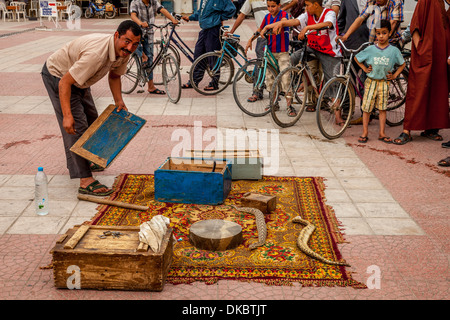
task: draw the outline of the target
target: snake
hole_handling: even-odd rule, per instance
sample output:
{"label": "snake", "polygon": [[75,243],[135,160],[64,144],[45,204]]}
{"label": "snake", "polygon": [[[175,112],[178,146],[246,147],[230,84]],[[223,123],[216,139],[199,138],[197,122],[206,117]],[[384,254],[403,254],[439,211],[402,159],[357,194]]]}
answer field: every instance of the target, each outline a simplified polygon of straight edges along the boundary
{"label": "snake", "polygon": [[316,227],[308,221],[303,219],[299,216],[298,216],[294,218],[293,217],[292,222],[301,224],[305,226],[300,232],[297,240],[297,244],[301,251],[307,255],[324,263],[332,265],[338,265],[351,266],[344,262],[330,260],[313,251],[308,245],[309,240]]}
{"label": "snake", "polygon": [[255,208],[249,207],[239,207],[232,205],[232,207],[239,211],[253,214],[255,216],[257,229],[258,233],[258,241],[253,243],[249,245],[249,249],[252,250],[264,245],[266,240],[267,234],[267,227],[265,222],[264,215],[261,210]]}

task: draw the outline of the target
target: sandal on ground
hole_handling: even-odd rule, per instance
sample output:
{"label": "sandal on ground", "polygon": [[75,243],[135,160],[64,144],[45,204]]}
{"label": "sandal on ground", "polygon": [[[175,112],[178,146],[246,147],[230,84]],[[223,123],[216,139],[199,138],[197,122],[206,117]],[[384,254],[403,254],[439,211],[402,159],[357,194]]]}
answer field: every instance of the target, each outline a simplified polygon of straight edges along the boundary
{"label": "sandal on ground", "polygon": [[166,93],[166,92],[157,88],[152,91],[146,91],[150,94],[165,95]]}
{"label": "sandal on ground", "polygon": [[441,144],[442,148],[450,148],[450,141],[446,142]]}
{"label": "sandal on ground", "polygon": [[316,107],[313,105],[309,105],[311,106],[307,106],[306,109],[307,112],[314,112],[316,111]]}
{"label": "sandal on ground", "polygon": [[[278,111],[280,109],[279,104],[276,104],[272,107],[274,107],[274,111]],[[266,107],[265,110],[265,111],[269,111],[271,110],[271,106],[270,105]]]}
{"label": "sandal on ground", "polygon": [[290,105],[287,109],[287,113],[289,117],[296,117],[297,115],[297,113],[295,109],[291,106]]}
{"label": "sandal on ground", "polygon": [[447,157],[447,158],[440,160],[438,163],[439,166],[448,167],[450,167],[450,157]]}
{"label": "sandal on ground", "polygon": [[194,87],[190,84],[190,82],[187,83],[182,85],[182,89],[190,89]]}
{"label": "sandal on ground", "polygon": [[412,141],[412,139],[411,135],[404,132],[402,132],[397,138],[393,140],[393,144],[399,145],[403,145],[411,141]]}
{"label": "sandal on ground", "polygon": [[365,136],[360,136],[358,140],[359,143],[368,143],[366,142],[370,139],[366,136],[364,137]]}
{"label": "sandal on ground", "polygon": [[103,171],[106,169],[97,164],[91,162],[90,164],[90,168],[91,172],[98,172]]}
{"label": "sandal on ground", "polygon": [[218,87],[212,86],[214,85],[209,85],[202,90],[207,91],[213,91],[218,90]]}
{"label": "sandal on ground", "polygon": [[426,131],[421,132],[420,136],[425,137],[435,141],[442,141],[443,139],[443,137],[436,132],[429,131],[425,130]]}
{"label": "sandal on ground", "polygon": [[[105,196],[110,195],[113,191],[112,189],[108,189],[106,186],[102,184],[97,180],[96,180],[90,184],[86,187],[85,188],[81,187],[79,187],[78,191],[80,194],[84,194],[98,196]],[[98,190],[103,188],[107,189],[109,190],[105,192],[95,192],[95,190]]]}
{"label": "sandal on ground", "polygon": [[392,143],[392,139],[389,137],[385,136],[383,137],[379,137],[378,140],[388,144],[391,144]]}
{"label": "sandal on ground", "polygon": [[252,103],[258,101],[256,100],[260,100],[259,96],[255,94],[254,94],[246,100],[248,101],[246,102],[250,102]]}

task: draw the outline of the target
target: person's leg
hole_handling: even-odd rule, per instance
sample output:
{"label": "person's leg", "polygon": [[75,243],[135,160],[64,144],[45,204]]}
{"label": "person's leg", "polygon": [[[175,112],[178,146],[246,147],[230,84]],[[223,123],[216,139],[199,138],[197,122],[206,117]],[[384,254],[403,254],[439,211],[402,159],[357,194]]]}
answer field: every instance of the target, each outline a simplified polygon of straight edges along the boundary
{"label": "person's leg", "polygon": [[[151,71],[148,75],[148,87],[147,91],[150,93],[157,94],[165,94],[165,92],[155,87],[153,79],[153,71]],[[154,47],[153,38],[147,40],[146,48],[145,53],[147,55],[149,64],[153,63],[154,57]]]}
{"label": "person's leg", "polygon": [[[221,49],[221,44],[220,40],[221,34],[220,29],[221,25],[219,25],[206,30],[205,29],[206,33],[205,48],[206,52],[213,52]],[[220,75],[220,71],[211,81],[207,88],[216,89],[218,88],[218,86]],[[214,67],[214,64],[209,67]],[[211,62],[215,64],[216,61]]]}
{"label": "person's leg", "polygon": [[[256,57],[262,61],[262,60],[264,56],[264,48],[267,42],[268,41],[264,38],[258,37],[256,42],[255,49]],[[263,99],[263,89],[255,89],[252,96],[248,100],[249,102],[253,102],[258,100]],[[254,74],[258,74],[258,68],[255,68],[254,72],[256,73]]]}
{"label": "person's leg", "polygon": [[392,139],[386,136],[385,130],[386,124],[386,113],[387,103],[389,92],[389,82],[384,80],[378,81],[377,92],[377,99],[378,103],[377,108],[379,112],[379,137],[378,139],[386,143],[392,143]]}
{"label": "person's leg", "polygon": [[[201,30],[199,33],[198,39],[195,46],[194,53],[194,61],[200,56],[205,53],[206,53],[206,43],[205,45],[206,39],[206,30]],[[194,82],[198,84],[202,79],[204,73],[204,69],[200,68],[197,67],[193,72],[193,76]]]}

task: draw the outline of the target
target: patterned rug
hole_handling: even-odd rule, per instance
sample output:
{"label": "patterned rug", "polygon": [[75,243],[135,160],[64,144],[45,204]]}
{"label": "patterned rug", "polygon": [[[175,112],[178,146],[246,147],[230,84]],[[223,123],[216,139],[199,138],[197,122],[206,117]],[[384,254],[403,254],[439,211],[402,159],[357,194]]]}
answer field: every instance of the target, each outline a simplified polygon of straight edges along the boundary
{"label": "patterned rug", "polygon": [[[154,175],[145,175],[122,174],[116,178],[115,187],[119,191],[112,195],[110,199],[149,206],[149,210],[144,212],[103,205],[99,206],[98,213],[90,223],[95,225],[138,226],[159,213],[169,218],[177,241],[174,250],[174,258],[166,281],[173,284],[203,281],[211,285],[221,279],[228,279],[259,282],[275,285],[290,285],[294,282],[298,282],[305,286],[350,286],[356,288],[365,288],[365,285],[352,279],[345,266],[328,265],[310,257],[299,250],[296,242],[303,225],[291,222],[293,218],[298,216],[314,224],[316,228],[309,241],[309,247],[327,259],[335,261],[343,261],[337,245],[344,241],[332,208],[324,203],[324,189],[323,178],[273,177],[265,176],[262,180],[256,181],[243,180],[233,181],[230,193],[224,204],[217,206],[189,204],[179,204],[154,201]],[[243,233],[243,244],[232,250],[220,251],[208,251],[195,248],[189,241],[189,228],[193,223],[207,219],[222,219],[232,221],[241,225]],[[275,211],[265,216],[267,228],[266,244],[251,251],[247,246],[258,239],[254,215],[238,211],[230,205],[240,206],[240,198],[248,191],[270,194],[277,196],[277,207]]]}

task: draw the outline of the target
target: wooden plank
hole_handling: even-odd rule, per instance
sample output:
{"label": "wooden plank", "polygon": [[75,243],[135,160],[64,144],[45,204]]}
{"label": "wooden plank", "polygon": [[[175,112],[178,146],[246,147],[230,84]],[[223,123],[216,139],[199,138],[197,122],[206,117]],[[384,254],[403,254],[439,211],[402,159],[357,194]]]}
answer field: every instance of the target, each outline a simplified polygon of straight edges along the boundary
{"label": "wooden plank", "polygon": [[108,167],[112,162],[125,148],[144,125],[146,120],[124,110],[117,112],[115,105],[109,105],[72,147],[70,150],[82,157],[104,168]]}
{"label": "wooden plank", "polygon": [[149,245],[143,242],[140,242],[137,249],[137,252],[144,252],[148,251]]}
{"label": "wooden plank", "polygon": [[148,206],[144,206],[128,203],[101,198],[97,196],[94,196],[82,194],[78,194],[78,199],[81,200],[93,202],[107,205],[120,207],[130,209],[142,211],[146,211],[150,208]]}
{"label": "wooden plank", "polygon": [[75,247],[81,239],[86,233],[89,229],[89,225],[82,225],[69,240],[64,246],[64,249],[74,249]]}

